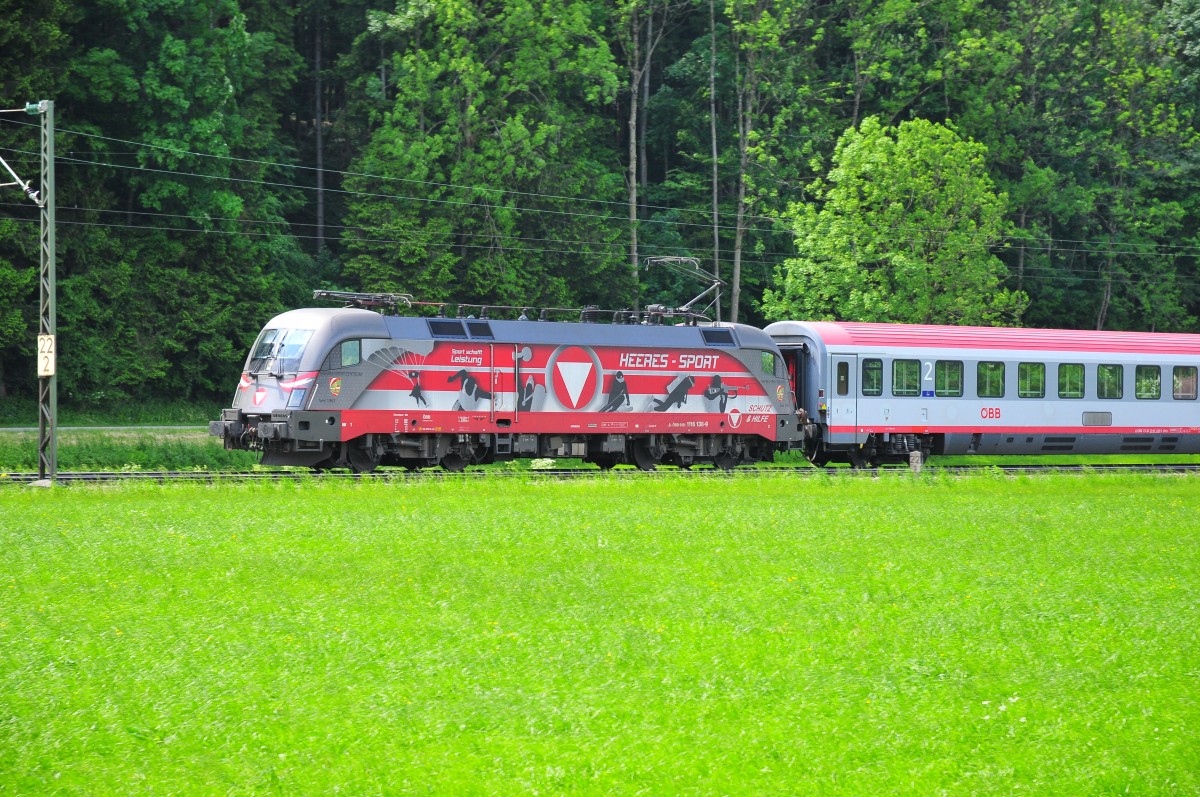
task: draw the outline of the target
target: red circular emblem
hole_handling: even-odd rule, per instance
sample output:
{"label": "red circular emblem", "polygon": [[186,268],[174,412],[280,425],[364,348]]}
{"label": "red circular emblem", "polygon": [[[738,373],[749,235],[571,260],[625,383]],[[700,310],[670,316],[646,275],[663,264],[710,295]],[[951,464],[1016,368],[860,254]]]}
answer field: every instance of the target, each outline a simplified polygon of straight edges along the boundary
{"label": "red circular emblem", "polygon": [[566,346],[558,349],[550,356],[547,366],[554,395],[556,399],[563,408],[573,410],[586,408],[598,394],[601,381],[602,370],[597,357],[591,349],[577,346]]}

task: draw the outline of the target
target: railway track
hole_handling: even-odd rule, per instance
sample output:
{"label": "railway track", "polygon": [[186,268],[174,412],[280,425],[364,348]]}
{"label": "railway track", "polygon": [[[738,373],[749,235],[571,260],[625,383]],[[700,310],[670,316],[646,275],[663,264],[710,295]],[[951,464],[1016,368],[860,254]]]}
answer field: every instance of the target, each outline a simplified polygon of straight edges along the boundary
{"label": "railway track", "polygon": [[[800,477],[869,478],[887,474],[899,475],[909,472],[907,468],[897,467],[870,469],[796,467],[745,468],[728,471],[712,468],[680,469],[673,468],[648,471],[626,468],[603,471],[592,468],[586,469],[512,470],[493,468],[451,472],[433,469],[412,472],[401,469],[381,469],[369,474],[342,472],[313,473],[305,470],[209,471],[142,471],[58,472],[57,482],[64,485],[115,482],[234,482],[294,480],[299,481],[407,481],[505,479],[646,478],[759,478],[772,475],[786,474]],[[924,466],[924,472],[965,474],[989,471],[1011,474],[1104,472],[1178,474],[1200,473],[1200,464],[988,465],[975,466]],[[39,480],[35,472],[0,473],[0,484],[33,484]]]}

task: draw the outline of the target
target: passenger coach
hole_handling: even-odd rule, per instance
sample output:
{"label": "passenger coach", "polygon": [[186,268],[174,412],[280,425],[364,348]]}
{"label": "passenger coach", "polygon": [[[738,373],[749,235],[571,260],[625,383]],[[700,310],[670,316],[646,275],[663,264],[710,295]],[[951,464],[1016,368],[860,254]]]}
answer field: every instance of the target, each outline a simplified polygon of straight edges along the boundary
{"label": "passenger coach", "polygon": [[1200,453],[1200,405],[1197,401],[1197,371],[1200,366],[1200,335],[785,321],[769,325],[765,331],[781,348],[798,405],[809,413],[804,446],[807,457],[817,465],[840,461],[862,466],[909,461],[914,451],[924,458],[931,454],[1164,453]]}

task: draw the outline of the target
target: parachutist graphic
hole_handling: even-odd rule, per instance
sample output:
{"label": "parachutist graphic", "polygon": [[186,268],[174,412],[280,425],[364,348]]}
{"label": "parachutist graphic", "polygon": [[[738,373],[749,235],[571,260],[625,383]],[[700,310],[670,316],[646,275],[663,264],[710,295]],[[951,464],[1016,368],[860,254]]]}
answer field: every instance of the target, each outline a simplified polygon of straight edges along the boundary
{"label": "parachutist graphic", "polygon": [[681,377],[673,383],[664,399],[655,399],[653,410],[657,412],[665,412],[674,405],[682,409],[686,401],[688,392],[695,383],[695,378],[689,375]]}
{"label": "parachutist graphic", "polygon": [[622,372],[618,371],[614,374],[613,381],[608,396],[608,402],[599,410],[602,412],[616,412],[623,404],[631,408],[631,402],[629,396],[628,387]]}
{"label": "parachutist graphic", "polygon": [[409,395],[414,398],[418,405],[423,405],[428,406],[428,402],[424,396],[420,383],[420,373],[414,370],[408,372],[408,376],[412,382],[413,388]]}

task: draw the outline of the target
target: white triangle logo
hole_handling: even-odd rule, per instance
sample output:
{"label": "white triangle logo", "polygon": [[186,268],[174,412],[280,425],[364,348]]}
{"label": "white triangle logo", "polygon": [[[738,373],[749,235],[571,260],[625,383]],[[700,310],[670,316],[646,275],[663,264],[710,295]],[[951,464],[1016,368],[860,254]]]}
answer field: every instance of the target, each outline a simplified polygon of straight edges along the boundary
{"label": "white triangle logo", "polygon": [[594,367],[592,362],[566,362],[560,361],[555,364],[570,397],[572,408],[578,407],[579,398]]}

